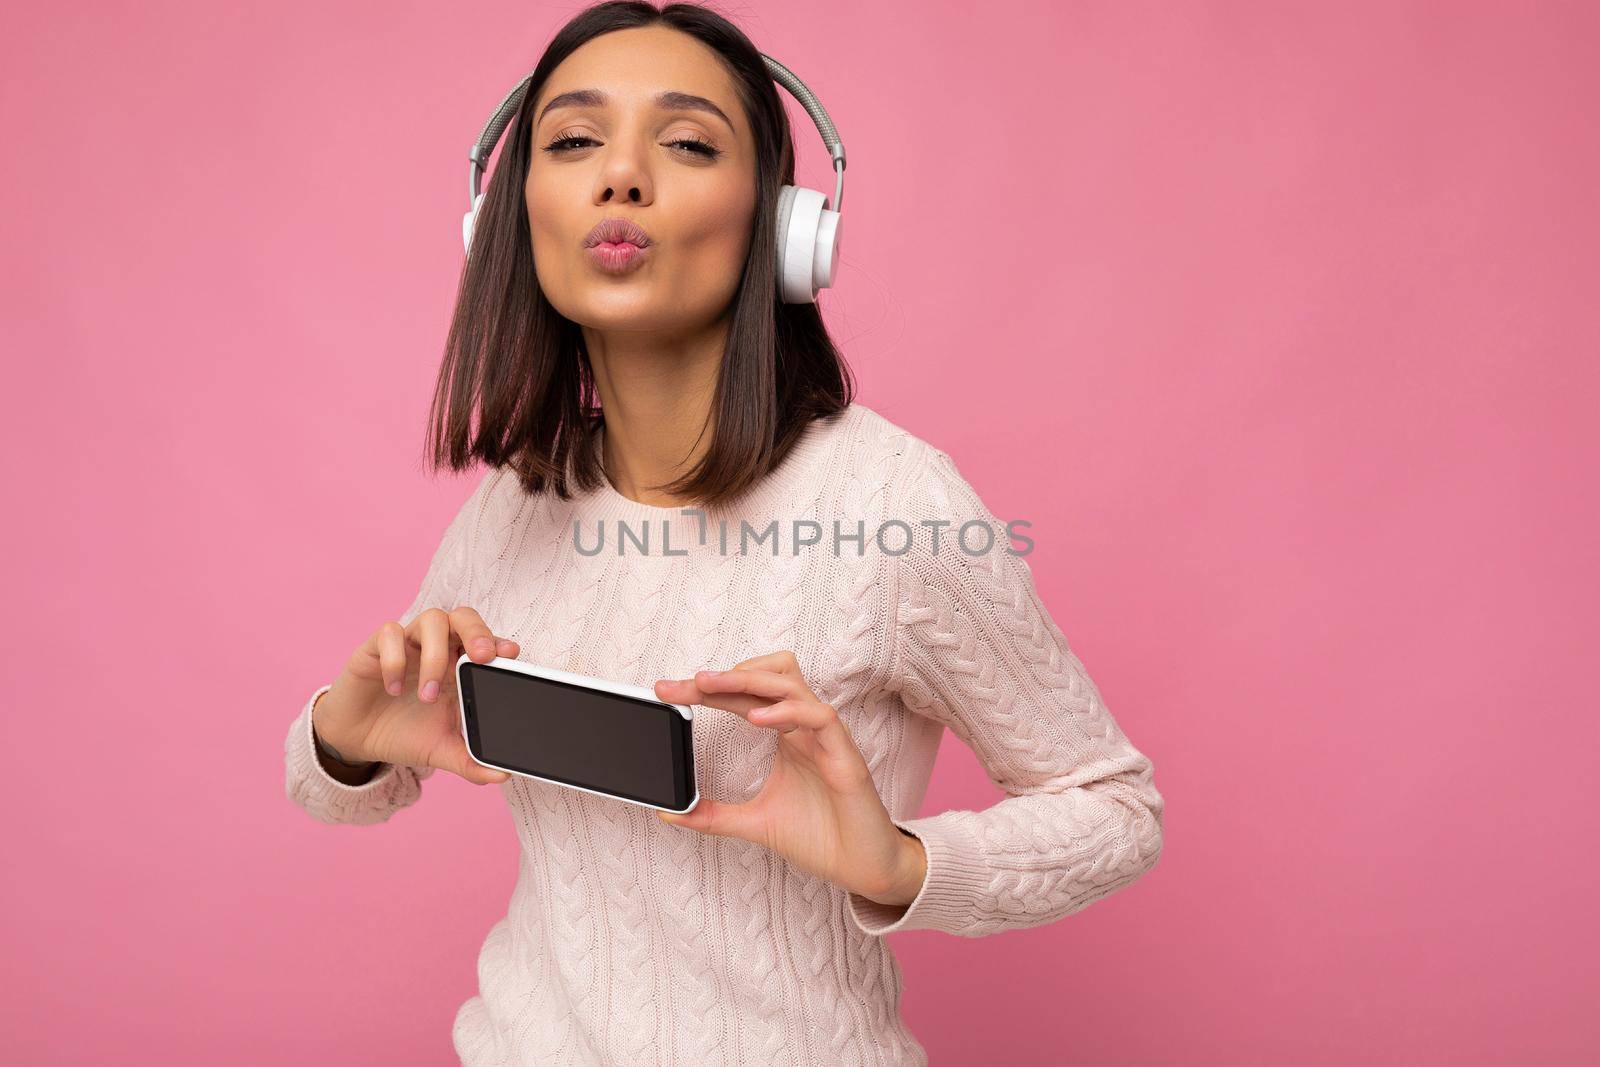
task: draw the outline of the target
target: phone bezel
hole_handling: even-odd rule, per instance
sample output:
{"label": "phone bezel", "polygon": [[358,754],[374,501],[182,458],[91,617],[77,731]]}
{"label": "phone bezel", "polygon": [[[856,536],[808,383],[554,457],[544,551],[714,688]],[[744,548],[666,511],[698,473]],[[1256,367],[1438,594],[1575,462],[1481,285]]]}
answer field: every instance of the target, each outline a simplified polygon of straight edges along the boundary
{"label": "phone bezel", "polygon": [[[481,766],[651,809],[679,813],[691,811],[698,803],[700,792],[693,747],[693,709],[689,706],[662,701],[648,688],[562,670],[515,659],[497,656],[480,664],[464,652],[455,663],[457,698],[462,737],[470,758]],[[685,733],[683,755],[693,792],[685,808],[673,808],[485,761],[473,753],[467,718],[465,670],[468,665],[507,670],[554,682],[562,683],[637,700],[667,709],[675,709],[689,726]]]}

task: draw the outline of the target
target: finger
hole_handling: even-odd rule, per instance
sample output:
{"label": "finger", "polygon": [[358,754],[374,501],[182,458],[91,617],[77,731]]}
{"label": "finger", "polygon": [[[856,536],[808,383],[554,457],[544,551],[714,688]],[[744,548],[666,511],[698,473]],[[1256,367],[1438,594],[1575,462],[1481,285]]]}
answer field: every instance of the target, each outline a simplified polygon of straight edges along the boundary
{"label": "finger", "polygon": [[[806,685],[793,652],[786,650],[753,657],[723,672],[700,671],[692,679],[664,679],[657,683],[657,696],[668,702],[716,707],[742,714],[755,707],[763,706],[775,699],[794,697],[817,700],[816,694]],[[717,687],[711,684],[700,685],[700,680],[738,671],[752,671],[774,679],[787,679],[792,686],[775,692],[749,693],[728,692],[729,687]],[[707,694],[723,690],[724,696],[713,698]]]}
{"label": "finger", "polygon": [[734,665],[733,669],[752,669],[769,670],[775,673],[795,675],[799,674],[799,666],[797,658],[793,652],[785,650],[756,656]]}
{"label": "finger", "polygon": [[397,697],[403,692],[407,671],[407,652],[405,631],[397,621],[388,621],[381,626],[375,635],[381,674],[386,691]]}
{"label": "finger", "polygon": [[702,795],[694,808],[684,814],[657,810],[657,814],[664,822],[716,836],[731,837],[763,843],[759,831],[760,819],[749,804],[724,804]]}
{"label": "finger", "polygon": [[433,608],[421,612],[412,622],[407,635],[420,647],[418,685],[418,698],[424,702],[431,703],[437,700],[451,652],[452,636],[450,616],[441,609]]}
{"label": "finger", "polygon": [[723,671],[698,671],[692,680],[702,693],[739,694],[766,699],[762,703],[783,699],[816,699],[808,687],[797,676],[780,674],[769,670],[759,669],[737,668]]}
{"label": "finger", "polygon": [[785,700],[763,708],[753,709],[745,718],[757,725],[772,727],[786,733],[798,729],[812,730],[817,740],[827,754],[834,756],[847,756],[853,752],[860,753],[835,708],[825,703],[790,700]]}
{"label": "finger", "polygon": [[460,606],[448,614],[452,628],[459,637],[462,648],[474,662],[487,662],[497,655],[498,640],[476,610],[467,606]]}
{"label": "finger", "polygon": [[757,724],[776,728],[783,732],[789,732],[796,729],[805,729],[820,731],[828,727],[832,709],[820,703],[794,700],[784,700],[776,703],[752,709],[745,716],[748,720]]}
{"label": "finger", "polygon": [[742,715],[754,708],[765,706],[773,702],[771,698],[744,694],[718,694],[705,692],[694,680],[662,679],[656,683],[656,695],[665,702],[683,704],[696,704],[728,710]]}

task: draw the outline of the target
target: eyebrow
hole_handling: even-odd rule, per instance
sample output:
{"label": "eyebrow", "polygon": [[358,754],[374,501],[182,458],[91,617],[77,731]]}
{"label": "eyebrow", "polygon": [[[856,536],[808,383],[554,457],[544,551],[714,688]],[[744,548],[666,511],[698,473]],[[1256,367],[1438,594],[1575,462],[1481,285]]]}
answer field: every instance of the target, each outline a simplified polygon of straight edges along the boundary
{"label": "eyebrow", "polygon": [[[669,90],[658,93],[654,99],[656,106],[664,110],[685,111],[703,111],[715,115],[733,131],[734,125],[725,113],[712,101],[702,96],[686,92]],[[561,107],[601,107],[608,101],[607,94],[597,89],[580,89],[562,93],[552,98],[541,111],[535,123],[540,122],[551,110]]]}

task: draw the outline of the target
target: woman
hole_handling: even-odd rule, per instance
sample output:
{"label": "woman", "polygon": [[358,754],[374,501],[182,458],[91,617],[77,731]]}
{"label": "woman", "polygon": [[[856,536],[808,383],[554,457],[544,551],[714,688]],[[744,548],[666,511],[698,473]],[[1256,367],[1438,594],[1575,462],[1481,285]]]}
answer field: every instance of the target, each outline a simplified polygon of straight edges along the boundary
{"label": "woman", "polygon": [[[775,299],[775,196],[794,177],[790,127],[759,52],[726,20],[698,6],[609,3],[581,12],[553,41],[512,124],[478,221],[431,419],[434,458],[460,470],[481,459],[490,469],[446,531],[411,608],[363,641],[334,682],[314,693],[287,736],[288,793],[324,822],[375,823],[419,799],[420,781],[441,767],[476,783],[498,783],[515,812],[523,859],[508,915],[491,929],[479,957],[479,993],[460,1007],[452,1036],[464,1064],[924,1063],[926,1054],[899,1017],[900,972],[882,934],[915,928],[973,937],[1052,922],[1139,878],[1160,854],[1162,804],[1148,759],[1130,745],[1035,593],[1029,572],[950,457],[859,403],[815,307]],[[654,688],[662,700],[722,710],[696,716],[693,740],[703,799],[690,814],[671,815],[479,766],[464,749],[449,665],[463,650],[480,663],[498,654]],[[946,725],[974,750],[1009,797],[987,810],[914,818]],[[586,246],[605,219],[642,227],[649,251],[620,272]],[[622,520],[634,531],[670,524],[674,555],[587,551]],[[776,520],[784,541],[738,551],[741,522],[762,533]],[[694,94],[713,106],[661,110],[660,90]]]}

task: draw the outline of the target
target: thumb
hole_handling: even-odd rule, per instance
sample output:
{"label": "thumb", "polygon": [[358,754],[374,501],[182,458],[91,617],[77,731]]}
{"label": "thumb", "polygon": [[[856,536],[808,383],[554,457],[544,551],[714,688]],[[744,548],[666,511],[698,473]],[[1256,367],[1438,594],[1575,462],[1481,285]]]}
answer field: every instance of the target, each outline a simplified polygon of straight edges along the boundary
{"label": "thumb", "polygon": [[447,760],[447,769],[468,781],[477,785],[500,784],[511,778],[508,773],[482,765],[472,758],[463,737],[455,736]]}

